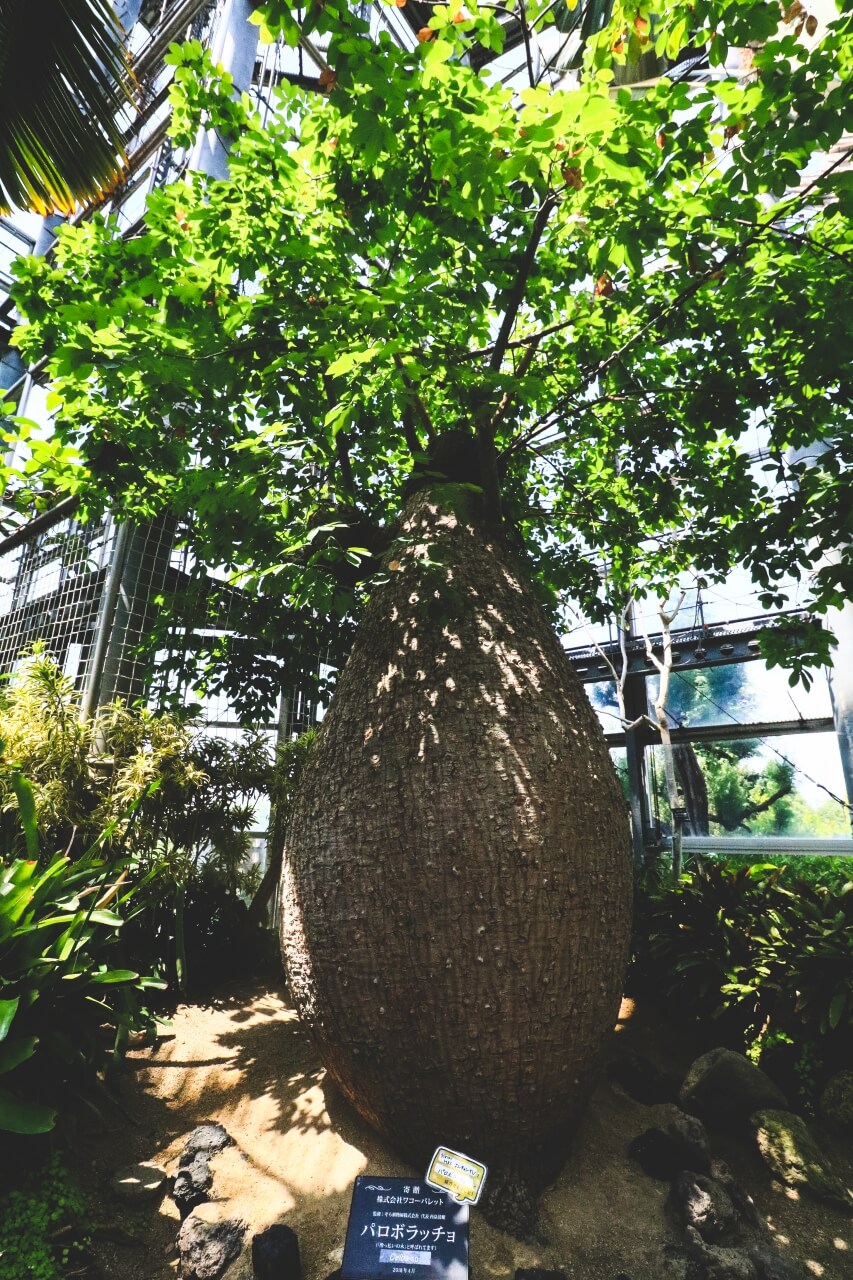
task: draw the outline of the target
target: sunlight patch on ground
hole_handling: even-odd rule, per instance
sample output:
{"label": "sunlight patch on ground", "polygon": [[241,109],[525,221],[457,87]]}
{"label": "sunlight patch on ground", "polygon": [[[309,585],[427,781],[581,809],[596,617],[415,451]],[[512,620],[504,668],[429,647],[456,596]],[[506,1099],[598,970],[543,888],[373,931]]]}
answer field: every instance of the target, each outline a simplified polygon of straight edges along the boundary
{"label": "sunlight patch on ground", "polygon": [[634,1014],[635,1010],[635,1001],[629,997],[623,997],[621,1002],[618,1016],[615,1028],[616,1032],[620,1033],[626,1030],[627,1026]]}

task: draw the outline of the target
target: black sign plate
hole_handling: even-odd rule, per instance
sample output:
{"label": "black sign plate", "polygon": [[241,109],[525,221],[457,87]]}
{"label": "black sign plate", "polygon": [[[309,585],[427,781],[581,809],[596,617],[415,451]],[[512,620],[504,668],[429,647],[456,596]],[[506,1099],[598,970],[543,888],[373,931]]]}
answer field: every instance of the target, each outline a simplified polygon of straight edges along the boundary
{"label": "black sign plate", "polygon": [[386,1276],[408,1280],[468,1280],[468,1205],[459,1205],[449,1196],[415,1180],[395,1177],[358,1176],[355,1180],[341,1271],[342,1280],[383,1280]]}

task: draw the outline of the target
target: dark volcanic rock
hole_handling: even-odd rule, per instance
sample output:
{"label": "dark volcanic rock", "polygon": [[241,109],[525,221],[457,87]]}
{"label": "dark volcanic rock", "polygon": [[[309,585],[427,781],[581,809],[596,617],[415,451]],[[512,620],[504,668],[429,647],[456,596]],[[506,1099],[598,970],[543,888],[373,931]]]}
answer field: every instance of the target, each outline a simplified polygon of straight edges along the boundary
{"label": "dark volcanic rock", "polygon": [[213,1180],[208,1157],[204,1152],[197,1152],[191,1161],[180,1168],[173,1185],[172,1196],[179,1208],[182,1217],[186,1217],[194,1208],[208,1200]]}
{"label": "dark volcanic rock", "polygon": [[642,1055],[632,1052],[628,1052],[608,1064],[607,1073],[610,1080],[621,1087],[631,1098],[646,1105],[673,1102],[677,1099],[681,1080],[676,1074],[662,1071]]}
{"label": "dark volcanic rock", "polygon": [[712,1123],[737,1126],[746,1121],[754,1111],[769,1108],[786,1108],[787,1101],[775,1083],[745,1056],[723,1048],[716,1048],[693,1062],[679,1093],[680,1106],[686,1111]]}
{"label": "dark volcanic rock", "polygon": [[706,1244],[694,1227],[688,1227],[686,1231],[686,1240],[688,1261],[685,1280],[762,1280],[758,1267],[749,1252],[745,1249]]}
{"label": "dark volcanic rock", "polygon": [[853,1133],[853,1070],[846,1070],[832,1077],[827,1084],[820,1098],[819,1105],[820,1116],[827,1124]]}
{"label": "dark volcanic rock", "polygon": [[191,1214],[182,1224],[177,1240],[181,1264],[181,1274],[184,1280],[219,1280],[227,1268],[241,1253],[242,1243],[246,1228],[242,1222],[233,1220],[205,1221]]}
{"label": "dark volcanic rock", "polygon": [[750,1255],[757,1268],[761,1280],[810,1280],[810,1274],[800,1262],[784,1256],[768,1241],[759,1241],[751,1244],[749,1248]]}
{"label": "dark volcanic rock", "polygon": [[193,1129],[184,1146],[179,1162],[179,1167],[183,1168],[191,1163],[198,1154],[203,1153],[209,1156],[214,1154],[233,1144],[233,1140],[222,1125],[217,1122],[207,1122]]}
{"label": "dark volcanic rock", "polygon": [[538,1198],[523,1179],[497,1174],[487,1180],[479,1207],[488,1221],[502,1230],[521,1239],[531,1238],[538,1218]]}
{"label": "dark volcanic rock", "polygon": [[681,1226],[694,1228],[706,1243],[711,1243],[724,1240],[734,1235],[740,1220],[740,1215],[723,1185],[707,1175],[686,1171],[678,1174],[671,1189],[670,1202],[674,1215]]}
{"label": "dark volcanic rock", "polygon": [[515,1274],[515,1280],[566,1280],[566,1273],[561,1270],[550,1270],[542,1268],[534,1267],[532,1268],[517,1268]]}
{"label": "dark volcanic rock", "polygon": [[298,1238],[295,1232],[285,1224],[276,1224],[253,1236],[251,1247],[252,1264],[255,1280],[301,1280],[301,1264]]}
{"label": "dark volcanic rock", "polygon": [[764,1223],[751,1197],[741,1186],[734,1177],[729,1168],[722,1160],[712,1160],[710,1174],[725,1190],[744,1224],[753,1229],[764,1229]]}
{"label": "dark volcanic rock", "polygon": [[664,1128],[651,1128],[632,1141],[628,1149],[631,1157],[636,1160],[647,1174],[661,1180],[670,1180],[685,1169],[700,1173],[708,1172],[710,1168],[710,1153],[708,1137],[700,1121],[672,1107],[663,1122]]}
{"label": "dark volcanic rock", "polygon": [[685,1280],[809,1280],[809,1274],[801,1263],[781,1255],[768,1240],[753,1240],[743,1246],[729,1247],[710,1245],[702,1241],[697,1232],[691,1230],[688,1234],[688,1262]]}
{"label": "dark volcanic rock", "polygon": [[692,1170],[698,1173],[709,1172],[711,1163],[709,1138],[705,1127],[697,1117],[689,1115],[675,1106],[670,1106],[667,1110],[662,1126],[663,1131],[677,1149],[677,1158],[680,1162],[679,1168]]}

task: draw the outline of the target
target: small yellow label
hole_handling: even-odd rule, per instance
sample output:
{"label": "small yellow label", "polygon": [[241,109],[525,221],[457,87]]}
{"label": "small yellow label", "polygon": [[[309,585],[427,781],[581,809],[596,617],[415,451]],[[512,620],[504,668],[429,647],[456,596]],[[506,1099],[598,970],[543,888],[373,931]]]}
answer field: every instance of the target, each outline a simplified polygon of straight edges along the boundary
{"label": "small yellow label", "polygon": [[439,1147],[435,1151],[425,1178],[427,1184],[438,1190],[446,1191],[456,1202],[476,1204],[479,1199],[487,1174],[487,1166],[463,1154],[444,1147]]}

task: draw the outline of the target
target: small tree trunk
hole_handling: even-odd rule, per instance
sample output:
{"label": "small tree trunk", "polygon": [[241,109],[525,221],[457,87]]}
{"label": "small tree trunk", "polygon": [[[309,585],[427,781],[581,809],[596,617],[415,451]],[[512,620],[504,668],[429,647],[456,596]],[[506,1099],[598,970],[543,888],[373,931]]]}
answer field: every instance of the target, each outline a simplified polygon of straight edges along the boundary
{"label": "small tree trunk", "polygon": [[701,765],[694,749],[691,744],[681,744],[673,746],[673,759],[686,810],[688,833],[695,836],[709,836],[709,803],[707,786]]}
{"label": "small tree trunk", "polygon": [[252,927],[263,924],[272,897],[281,875],[282,857],[282,849],[280,845],[277,849],[270,846],[269,860],[260,883],[249,906],[247,914],[247,921]]}
{"label": "small tree trunk", "polygon": [[662,627],[663,657],[657,658],[647,632],[643,631],[647,655],[659,674],[658,692],[654,704],[655,719],[660,734],[664,766],[665,782],[672,823],[672,874],[676,879],[681,875],[682,865],[683,806],[682,799],[677,786],[668,714],[666,705],[673,662],[672,653],[671,625],[680,610],[685,594],[683,590],[674,609],[668,613],[665,608],[666,600],[659,603],[659,615]]}
{"label": "small tree trunk", "polygon": [[186,893],[184,885],[177,885],[175,893],[175,957],[176,977],[178,989],[182,995],[186,993],[187,987],[187,971],[185,933],[185,899]]}

